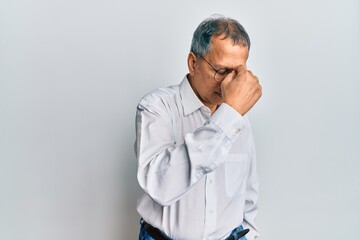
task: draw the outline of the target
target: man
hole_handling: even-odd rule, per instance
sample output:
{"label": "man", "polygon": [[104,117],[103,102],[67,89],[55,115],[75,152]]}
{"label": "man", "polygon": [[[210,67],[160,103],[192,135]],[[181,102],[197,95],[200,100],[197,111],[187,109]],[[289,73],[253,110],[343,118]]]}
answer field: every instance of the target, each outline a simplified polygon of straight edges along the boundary
{"label": "man", "polygon": [[235,20],[224,17],[205,19],[198,27],[194,33],[188,60],[189,72],[180,84],[156,90],[146,95],[138,105],[136,119],[136,153],[138,161],[138,182],[145,192],[138,202],[137,211],[142,216],[139,240],[166,239],[188,240],[211,239],[241,239],[254,240],[259,234],[254,222],[257,211],[258,187],[258,180],[256,172],[256,160],[253,136],[250,124],[246,114],[263,94],[258,79],[246,66],[250,45],[249,36],[241,25]]}

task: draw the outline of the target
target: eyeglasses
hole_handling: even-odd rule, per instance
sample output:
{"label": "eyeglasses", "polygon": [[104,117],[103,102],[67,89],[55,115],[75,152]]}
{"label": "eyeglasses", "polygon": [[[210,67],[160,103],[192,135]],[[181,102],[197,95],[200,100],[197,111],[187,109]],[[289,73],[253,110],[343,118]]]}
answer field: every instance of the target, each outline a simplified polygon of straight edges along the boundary
{"label": "eyeglasses", "polygon": [[213,69],[215,73],[214,74],[214,80],[219,83],[223,81],[226,77],[229,74],[233,71],[235,70],[233,69],[225,68],[215,69],[204,57],[200,55],[201,58]]}

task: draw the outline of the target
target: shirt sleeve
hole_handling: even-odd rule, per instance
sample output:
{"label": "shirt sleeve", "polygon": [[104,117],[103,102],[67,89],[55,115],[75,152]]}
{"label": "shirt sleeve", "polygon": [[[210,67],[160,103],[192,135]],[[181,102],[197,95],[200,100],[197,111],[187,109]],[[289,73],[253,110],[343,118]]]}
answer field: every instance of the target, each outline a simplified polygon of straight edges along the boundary
{"label": "shirt sleeve", "polygon": [[139,183],[143,190],[159,204],[164,206],[169,205],[179,199],[206,174],[215,170],[219,165],[223,164],[231,148],[233,142],[235,142],[244,124],[244,120],[242,116],[228,105],[222,104],[209,120],[205,124],[194,131],[185,135],[183,143],[181,144],[175,142],[173,120],[169,111],[164,103],[151,104],[143,100],[138,106],[136,116],[136,152],[138,163],[138,171],[137,176]]}
{"label": "shirt sleeve", "polygon": [[259,185],[257,171],[256,154],[254,140],[252,137],[252,146],[251,157],[250,161],[251,163],[249,171],[249,176],[247,185],[244,212],[244,218],[243,227],[250,229],[249,233],[246,236],[247,240],[256,240],[259,236],[259,231],[255,224],[255,219],[257,215],[258,211],[258,201]]}

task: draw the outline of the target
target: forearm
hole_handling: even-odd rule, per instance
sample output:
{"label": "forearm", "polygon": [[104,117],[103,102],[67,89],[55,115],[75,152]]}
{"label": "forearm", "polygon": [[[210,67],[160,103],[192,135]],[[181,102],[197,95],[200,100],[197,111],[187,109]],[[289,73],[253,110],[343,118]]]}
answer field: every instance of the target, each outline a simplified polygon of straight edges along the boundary
{"label": "forearm", "polygon": [[[197,129],[192,133],[185,134],[184,142],[179,145],[174,144],[174,140],[167,136],[159,135],[160,125],[158,127],[156,136],[151,137],[152,132],[145,134],[146,138],[140,136],[137,138],[138,178],[141,187],[156,201],[162,205],[168,205],[182,197],[195,184],[205,175],[214,170],[225,161],[226,157],[232,146],[232,141],[236,140],[238,132],[235,131],[242,126],[241,119],[228,120],[230,113],[224,119],[224,113],[220,112],[211,117],[205,125]],[[139,121],[138,132],[144,131],[150,128],[143,125],[144,121]],[[140,117],[145,117],[149,119],[146,112],[142,112]],[[167,132],[171,132],[170,129],[161,129],[162,133]],[[162,128],[167,125],[161,124]],[[230,111],[228,109],[222,111]]]}

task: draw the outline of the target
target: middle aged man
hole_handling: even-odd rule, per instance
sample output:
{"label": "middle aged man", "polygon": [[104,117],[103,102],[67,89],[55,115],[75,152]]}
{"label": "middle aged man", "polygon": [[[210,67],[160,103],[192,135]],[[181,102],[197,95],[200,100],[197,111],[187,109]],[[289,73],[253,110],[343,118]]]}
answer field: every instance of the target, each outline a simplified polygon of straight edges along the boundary
{"label": "middle aged man", "polygon": [[138,180],[145,193],[139,200],[137,209],[142,218],[139,240],[166,239],[190,240],[209,239],[243,239],[254,240],[259,234],[254,222],[257,211],[258,185],[254,140],[249,120],[246,114],[254,105],[261,96],[262,92],[258,79],[246,66],[250,45],[249,37],[244,28],[235,20],[223,17],[206,19],[198,27],[194,33],[190,52],[187,59],[189,72],[180,84],[156,90],[146,95],[140,102],[137,109],[136,126],[136,153],[138,161]]}

